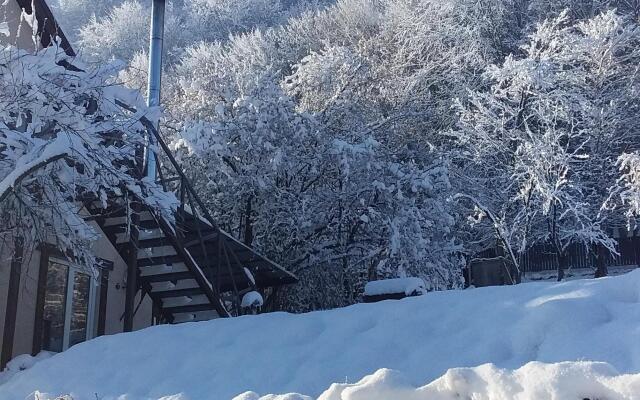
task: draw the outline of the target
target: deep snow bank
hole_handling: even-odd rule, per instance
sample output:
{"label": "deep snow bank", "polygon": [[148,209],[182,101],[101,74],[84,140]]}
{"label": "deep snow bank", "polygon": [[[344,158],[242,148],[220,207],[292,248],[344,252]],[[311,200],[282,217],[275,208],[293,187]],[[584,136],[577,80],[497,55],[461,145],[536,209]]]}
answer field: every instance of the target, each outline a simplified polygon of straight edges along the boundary
{"label": "deep snow bank", "polygon": [[402,374],[389,370],[381,370],[355,384],[334,384],[317,400],[458,400],[462,399],[485,400],[535,400],[548,399],[567,400],[571,399],[608,400],[631,400],[640,398],[640,374],[632,375],[619,375],[610,365],[603,363],[569,362],[553,364],[544,364],[532,362],[514,371],[499,369],[490,363],[474,368],[449,370],[444,376],[425,386],[416,388],[406,380]]}
{"label": "deep snow bank", "polygon": [[[382,371],[367,379],[387,381],[401,378],[402,398],[394,394],[393,400],[432,398],[419,396],[432,389],[416,388],[439,377],[454,367],[472,367],[491,362],[499,368],[516,369],[532,361],[551,363],[571,360],[604,361],[621,373],[640,373],[640,274],[640,270],[622,276],[562,283],[533,283],[510,287],[484,288],[465,291],[432,293],[419,297],[373,304],[363,304],[336,310],[298,315],[279,313],[173,326],[159,326],[132,333],[100,338],[77,346],[17,374],[0,387],[0,399],[23,399],[36,390],[54,395],[72,392],[75,400],[109,399],[127,393],[126,400],[153,399],[182,393],[181,399],[229,399],[248,390],[263,394],[295,392],[318,396],[334,382],[354,383],[381,368],[390,368],[399,372]],[[487,381],[489,375],[497,385],[523,386],[519,376],[549,368],[551,376],[536,372],[544,383],[555,376],[561,382],[563,372],[556,367],[530,363],[525,369],[513,372],[496,370],[490,373],[491,365],[472,370],[453,370],[425,388],[441,385],[461,374],[476,382]],[[602,390],[630,390],[638,388],[637,375],[620,382],[611,368],[598,364],[578,364],[566,367],[569,374],[580,375],[580,368],[591,371],[582,382],[602,383]],[[390,398],[370,395],[336,397],[330,392],[343,389],[334,385],[323,399],[373,400]]]}
{"label": "deep snow bank", "polygon": [[[640,374],[632,375],[620,375],[607,363],[569,362],[550,364],[532,362],[514,371],[499,369],[490,363],[479,367],[451,369],[444,376],[429,384],[419,388],[414,387],[401,373],[392,370],[382,369],[354,384],[334,384],[317,399],[319,400],[459,400],[463,399],[484,400],[539,400],[543,399],[574,400],[634,400],[640,398]],[[234,400],[311,400],[308,396],[297,394],[259,396],[255,393],[248,392],[237,396]]]}

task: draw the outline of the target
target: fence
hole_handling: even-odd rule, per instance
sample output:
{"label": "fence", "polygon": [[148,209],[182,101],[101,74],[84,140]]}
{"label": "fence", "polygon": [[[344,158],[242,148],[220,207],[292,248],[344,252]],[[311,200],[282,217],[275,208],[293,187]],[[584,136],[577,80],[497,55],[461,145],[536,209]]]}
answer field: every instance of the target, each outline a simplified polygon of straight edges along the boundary
{"label": "fence", "polygon": [[[523,272],[536,272],[552,270],[556,270],[558,266],[558,261],[551,246],[547,245],[536,245],[521,256],[520,264]],[[608,254],[606,261],[606,266],[635,266],[640,265],[640,237],[631,237],[627,238],[617,238],[619,255],[613,254]],[[585,245],[572,245],[567,248],[568,264],[571,268],[595,268],[595,257],[592,251],[584,246]]]}

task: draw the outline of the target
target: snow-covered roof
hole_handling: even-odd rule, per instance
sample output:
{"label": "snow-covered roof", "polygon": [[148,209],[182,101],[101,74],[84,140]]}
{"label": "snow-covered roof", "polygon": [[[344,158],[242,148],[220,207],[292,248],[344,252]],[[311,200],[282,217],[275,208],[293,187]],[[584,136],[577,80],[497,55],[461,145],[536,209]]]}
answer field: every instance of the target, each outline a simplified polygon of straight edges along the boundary
{"label": "snow-covered roof", "polygon": [[421,294],[426,292],[426,286],[423,279],[415,277],[408,277],[406,278],[399,278],[371,281],[366,284],[364,292],[365,296],[372,296],[403,293],[408,296],[416,292]]}

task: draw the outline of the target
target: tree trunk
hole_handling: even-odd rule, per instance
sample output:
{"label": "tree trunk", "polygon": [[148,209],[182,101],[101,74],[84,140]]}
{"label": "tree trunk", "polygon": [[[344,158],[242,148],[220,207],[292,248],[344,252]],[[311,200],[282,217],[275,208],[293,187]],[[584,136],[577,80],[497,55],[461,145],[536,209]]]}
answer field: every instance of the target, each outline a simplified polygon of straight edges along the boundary
{"label": "tree trunk", "polygon": [[244,245],[251,246],[253,238],[253,232],[252,209],[252,201],[253,195],[250,195],[247,200],[246,204],[245,213],[245,220],[244,241]]}
{"label": "tree trunk", "polygon": [[593,278],[598,278],[603,277],[608,275],[608,272],[606,264],[606,253],[607,251],[605,247],[601,245],[595,245],[596,263],[596,270]]}
{"label": "tree trunk", "polygon": [[563,280],[565,275],[565,271],[567,267],[568,262],[568,258],[565,252],[563,251],[557,251],[558,267],[557,273],[558,273],[557,281],[561,281]]}

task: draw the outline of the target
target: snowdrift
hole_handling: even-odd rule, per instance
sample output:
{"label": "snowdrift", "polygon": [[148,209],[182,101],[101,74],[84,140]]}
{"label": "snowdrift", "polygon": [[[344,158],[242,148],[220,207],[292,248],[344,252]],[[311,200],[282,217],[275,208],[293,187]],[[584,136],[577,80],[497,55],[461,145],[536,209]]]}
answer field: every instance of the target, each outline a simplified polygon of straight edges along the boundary
{"label": "snowdrift", "polygon": [[[560,283],[532,283],[509,287],[482,288],[455,292],[438,292],[404,300],[352,306],[342,309],[298,315],[280,313],[170,326],[158,326],[131,333],[98,338],[38,363],[28,370],[20,372],[0,386],[0,399],[17,400],[28,398],[36,391],[54,395],[71,394],[74,400],[141,399],[231,399],[254,400],[267,393],[300,393],[325,400],[408,400],[464,398],[472,393],[475,399],[539,399],[543,398],[640,399],[640,361],[640,270],[616,277]],[[308,398],[296,395],[264,398],[293,400]]]}

